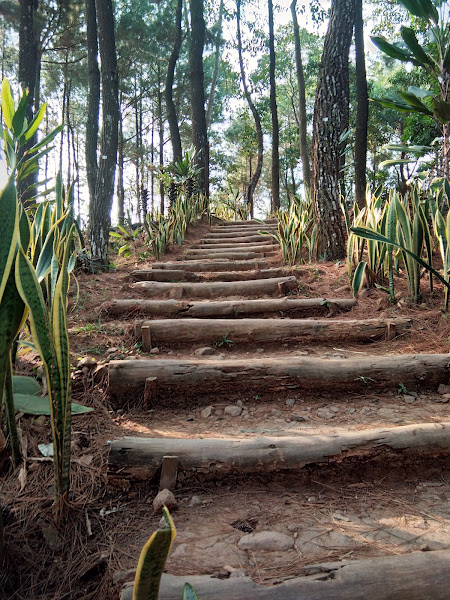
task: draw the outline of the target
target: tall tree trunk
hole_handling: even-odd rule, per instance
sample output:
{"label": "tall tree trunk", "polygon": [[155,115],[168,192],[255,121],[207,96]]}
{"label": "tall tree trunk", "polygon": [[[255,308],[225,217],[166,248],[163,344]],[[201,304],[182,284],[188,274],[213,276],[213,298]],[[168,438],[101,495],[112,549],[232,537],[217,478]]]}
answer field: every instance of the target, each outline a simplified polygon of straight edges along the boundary
{"label": "tall tree trunk", "polygon": [[339,180],[340,162],[340,138],[345,111],[343,107],[349,103],[348,92],[348,58],[353,28],[355,9],[355,0],[334,0],[324,46],[319,73],[315,102],[313,133],[312,166],[313,174],[313,194],[315,214],[319,232],[317,250],[317,254],[329,260],[344,258],[346,254],[345,230],[340,205]]}
{"label": "tall tree trunk", "polygon": [[95,0],[97,17],[99,47],[101,62],[102,101],[102,129],[101,138],[100,163],[98,168],[94,199],[90,207],[90,237],[92,258],[102,264],[106,265],[108,261],[108,245],[112,203],[114,190],[114,183],[118,138],[119,105],[118,100],[118,82],[117,61],[114,30],[114,18],[112,0]]}
{"label": "tall tree trunk", "polygon": [[[28,89],[28,95],[26,111],[26,117],[29,124],[34,116],[35,108],[37,78],[40,71],[37,64],[40,62],[39,41],[39,34],[36,21],[36,14],[38,7],[38,0],[19,0],[19,57],[18,76],[19,82],[24,90]],[[19,182],[18,192],[22,202],[26,202],[28,198],[35,194],[35,190],[25,193],[26,188],[38,182],[38,173],[34,173]],[[35,135],[23,149],[23,151],[34,144],[36,140],[36,136]]]}
{"label": "tall tree trunk", "polygon": [[220,0],[219,9],[218,22],[218,26],[216,36],[215,58],[213,75],[209,95],[206,115],[206,119],[207,127],[209,127],[211,119],[212,110],[214,103],[215,92],[216,88],[219,69],[220,59],[220,52],[222,44],[222,27],[223,15],[224,1]]}
{"label": "tall tree trunk", "polygon": [[[159,133],[159,165],[161,169],[164,164],[164,120],[163,116],[162,89],[162,82],[160,65],[158,62],[158,90],[157,94],[158,102],[158,111]],[[164,184],[161,178],[160,179],[159,189],[160,193],[160,211],[163,215],[165,211],[165,195]]]}
{"label": "tall tree trunk", "polygon": [[140,196],[141,180],[140,176],[141,172],[140,166],[141,158],[141,134],[140,130],[139,107],[140,102],[139,101],[140,90],[138,86],[137,78],[135,74],[134,81],[134,113],[135,118],[136,158],[135,168],[136,180],[135,194],[136,198],[136,211],[139,219],[140,211]]}
{"label": "tall tree trunk", "polygon": [[87,178],[90,202],[90,206],[93,204],[95,195],[95,188],[97,177],[97,153],[99,118],[100,90],[100,74],[98,62],[98,51],[97,24],[95,0],[86,0],[85,7],[86,14],[87,46],[88,86],[86,131],[86,142],[85,149]]}
{"label": "tall tree trunk", "polygon": [[190,78],[191,106],[192,136],[193,144],[198,153],[197,165],[201,168],[199,179],[199,190],[209,199],[209,145],[208,140],[205,107],[204,75],[203,66],[203,53],[205,38],[205,26],[203,0],[190,0],[191,16],[191,30],[189,54],[189,74]]}
{"label": "tall tree trunk", "polygon": [[304,70],[302,61],[300,37],[299,27],[296,12],[296,6],[297,0],[293,0],[290,6],[292,17],[294,35],[295,49],[295,57],[297,78],[298,90],[298,99],[299,143],[300,155],[302,166],[304,184],[307,191],[311,192],[312,184],[309,151],[307,137],[306,93],[305,88]]}
{"label": "tall tree trunk", "polygon": [[366,203],[366,172],[367,150],[367,139],[369,108],[368,92],[365,63],[364,40],[364,29],[362,9],[362,0],[356,0],[355,13],[355,40],[356,62],[356,88],[357,104],[354,153],[355,151],[355,198],[357,205],[362,209]]}
{"label": "tall tree trunk", "polygon": [[173,97],[173,88],[176,64],[178,59],[182,43],[182,30],[181,26],[182,14],[182,0],[177,0],[175,19],[175,38],[172,50],[168,63],[165,90],[165,98],[167,113],[167,118],[170,132],[172,147],[174,164],[178,161],[182,159],[182,147],[177,113]]}
{"label": "tall tree trunk", "polygon": [[258,148],[256,169],[252,176],[250,172],[250,180],[246,194],[246,200],[250,207],[251,218],[254,214],[254,192],[258,183],[261,174],[263,162],[263,135],[261,121],[259,114],[253,102],[247,85],[242,54],[242,44],[240,22],[241,0],[236,0],[236,10],[238,52],[241,78],[244,95],[254,119],[257,136],[257,146]]}
{"label": "tall tree trunk", "polygon": [[273,17],[273,4],[272,0],[268,0],[269,30],[269,52],[270,60],[269,69],[270,91],[270,104],[272,124],[272,161],[271,176],[272,198],[272,212],[280,208],[280,172],[279,149],[279,126],[276,95],[275,66],[274,22]]}
{"label": "tall tree trunk", "polygon": [[123,117],[121,109],[122,101],[122,92],[120,92],[119,109],[119,126],[118,149],[118,166],[117,189],[118,211],[118,223],[123,226],[125,218],[124,203],[124,148],[123,125]]}

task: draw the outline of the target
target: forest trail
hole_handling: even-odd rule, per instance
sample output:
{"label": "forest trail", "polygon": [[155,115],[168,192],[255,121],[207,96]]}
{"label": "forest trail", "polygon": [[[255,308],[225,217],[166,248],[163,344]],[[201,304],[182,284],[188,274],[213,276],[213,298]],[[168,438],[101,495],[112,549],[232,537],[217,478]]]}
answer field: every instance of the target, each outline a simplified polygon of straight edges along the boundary
{"label": "forest trail", "polygon": [[[133,496],[137,489],[148,489],[149,482],[171,487],[179,504],[174,516],[178,532],[168,563],[168,572],[177,575],[209,574],[225,578],[245,574],[258,583],[272,583],[304,574],[304,566],[325,561],[376,557],[450,548],[450,484],[448,473],[450,434],[448,353],[417,353],[409,340],[412,351],[405,353],[404,342],[417,332],[412,318],[355,304],[347,286],[328,290],[326,297],[311,297],[303,280],[307,270],[282,267],[279,250],[259,233],[261,223],[228,222],[212,227],[177,259],[153,264],[152,270],[138,269],[130,274],[125,294],[104,306],[110,318],[133,318],[135,338],[141,346],[141,355],[110,360],[108,392],[125,437],[112,440],[108,463],[109,485]],[[138,518],[128,532],[133,548],[143,545],[160,517],[150,514],[143,503],[131,502]],[[308,276],[321,276],[321,266],[309,268]],[[262,227],[268,231],[277,225],[272,219]],[[152,503],[156,490],[146,500]]]}

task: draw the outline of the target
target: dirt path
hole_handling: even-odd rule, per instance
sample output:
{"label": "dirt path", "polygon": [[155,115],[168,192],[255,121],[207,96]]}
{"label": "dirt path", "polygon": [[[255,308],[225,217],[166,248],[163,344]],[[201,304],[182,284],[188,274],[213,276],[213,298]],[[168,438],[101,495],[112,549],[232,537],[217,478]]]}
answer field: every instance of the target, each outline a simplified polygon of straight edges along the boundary
{"label": "dirt path", "polygon": [[[371,431],[400,433],[417,424],[446,433],[450,414],[448,381],[446,357],[438,372],[412,366],[390,373],[397,357],[448,354],[450,329],[435,297],[427,298],[427,307],[409,307],[404,300],[390,308],[382,291],[370,291],[353,306],[344,264],[323,263],[290,269],[283,267],[279,252],[266,243],[258,245],[257,227],[237,223],[214,228],[201,225],[184,245],[158,264],[139,263],[131,276],[129,265],[112,274],[80,276],[81,299],[71,318],[72,347],[78,357],[88,357],[74,373],[74,399],[93,405],[97,411],[74,421],[74,532],[74,555],[80,552],[84,560],[63,565],[68,574],[57,586],[58,562],[50,569],[48,589],[33,596],[40,599],[65,597],[69,578],[84,590],[72,598],[118,598],[121,582],[116,573],[132,569],[149,534],[158,527],[160,515],[153,513],[152,502],[158,491],[159,471],[151,481],[148,470],[128,464],[129,452],[121,465],[106,464],[111,442],[125,436],[155,439],[252,441],[265,440],[274,453],[284,438],[334,440]],[[178,465],[178,479],[173,491],[178,505],[173,514],[178,533],[166,569],[173,575],[211,574],[224,578],[246,574],[258,583],[272,583],[300,575],[304,566],[318,563],[450,548],[450,488],[448,442],[433,442],[433,432],[420,447],[389,446],[384,442],[346,446],[307,461],[284,463],[287,451],[281,449],[269,467],[236,468],[231,464],[208,455],[211,467]],[[31,563],[43,534],[41,525],[33,545],[15,551],[15,562]],[[29,472],[29,493],[40,496],[36,487],[51,483],[51,465],[42,464],[38,483]],[[46,441],[42,427],[34,422],[23,427],[34,435],[27,454],[38,457],[37,442]],[[375,328],[356,335],[357,322],[378,320]],[[338,383],[332,379],[351,365],[357,370]],[[17,496],[18,479],[2,495]],[[381,371],[377,361],[388,356],[386,371]],[[20,542],[19,519],[11,526]],[[305,334],[296,326],[313,320]],[[132,305],[121,310],[120,302],[132,300]],[[22,520],[26,511],[25,505],[16,511]],[[41,508],[41,520],[48,521],[45,510]],[[213,320],[209,335],[206,317]]]}

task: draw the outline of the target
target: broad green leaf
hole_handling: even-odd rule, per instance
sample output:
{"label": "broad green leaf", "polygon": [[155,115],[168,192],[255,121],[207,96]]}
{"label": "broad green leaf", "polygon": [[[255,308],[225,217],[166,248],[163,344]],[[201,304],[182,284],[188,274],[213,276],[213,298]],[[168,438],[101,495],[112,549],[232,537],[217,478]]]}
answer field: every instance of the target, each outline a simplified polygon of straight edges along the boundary
{"label": "broad green leaf", "polygon": [[34,117],[26,131],[25,130],[24,136],[25,142],[31,139],[38,129],[40,124],[44,117],[46,110],[48,104],[44,103]]}
{"label": "broad green leaf", "polygon": [[15,110],[11,87],[8,80],[5,77],[2,82],[1,91],[1,109],[3,113],[3,117],[6,125],[11,132],[13,129],[13,123],[12,125]]}
{"label": "broad green leaf", "polygon": [[198,597],[193,588],[190,584],[186,582],[184,587],[183,594],[183,599],[181,600],[199,600]]}
{"label": "broad green leaf", "polygon": [[438,68],[438,67],[432,57],[426,53],[419,43],[416,36],[414,31],[410,28],[402,26],[400,30],[402,38],[409,48],[416,59],[423,68],[431,67],[432,68]]}
{"label": "broad green leaf", "polygon": [[352,287],[353,291],[355,297],[357,297],[361,290],[363,285],[365,271],[368,263],[364,261],[360,261],[355,271],[352,283]]}
{"label": "broad green leaf", "polygon": [[[16,410],[26,414],[39,415],[50,415],[51,413],[49,401],[49,397],[43,397],[21,393],[14,393],[14,405]],[[77,403],[71,403],[71,411],[72,415],[76,415],[85,414],[93,411],[93,408],[84,406]]]}
{"label": "broad green leaf", "polygon": [[389,108],[396,110],[400,112],[407,113],[416,112],[411,105],[405,102],[395,100],[380,98],[371,99],[384,107]]}
{"label": "broad green leaf", "polygon": [[418,97],[413,94],[408,92],[404,92],[400,91],[399,93],[401,97],[417,111],[431,117],[433,116],[433,111],[423,102]]}
{"label": "broad green leaf", "polygon": [[433,105],[434,113],[441,123],[445,124],[450,121],[450,103],[445,101],[441,98],[435,97],[433,100]]}
{"label": "broad green leaf", "polygon": [[47,236],[45,241],[39,254],[39,257],[36,266],[36,275],[39,282],[43,280],[49,272],[51,267],[54,252],[53,248],[55,239],[55,233],[57,226],[56,223],[51,229]]}
{"label": "broad green leaf", "polygon": [[404,152],[418,153],[423,154],[431,151],[434,149],[430,146],[418,145],[412,145],[392,144],[388,144],[383,147],[387,150],[397,151]]}
{"label": "broad green leaf", "polygon": [[370,36],[371,39],[375,46],[381,50],[384,53],[393,58],[406,62],[408,61],[415,62],[415,60],[409,51],[402,48],[395,44],[389,43],[384,36]]}
{"label": "broad green leaf", "polygon": [[166,525],[166,529],[155,531],[142,549],[138,564],[134,583],[133,594],[133,600],[158,600],[159,594],[160,581],[169,552],[174,538],[176,534],[176,530],[171,517],[166,507],[163,507],[163,514]]}
{"label": "broad green leaf", "polygon": [[434,96],[434,92],[415,86],[408,86],[408,92],[413,93],[416,97],[421,98],[432,97]]}
{"label": "broad green leaf", "polygon": [[21,249],[19,251],[16,258],[15,273],[15,279],[18,291],[22,299],[29,308],[30,325],[33,338],[35,344],[38,352],[47,367],[52,364],[53,356],[53,352],[51,340],[51,327],[49,316],[35,271],[31,262]]}
{"label": "broad green leaf", "polygon": [[417,160],[415,159],[388,159],[390,160],[382,161],[379,165],[379,169],[380,169],[391,166],[401,164],[408,164],[417,162]]}
{"label": "broad green leaf", "polygon": [[12,379],[13,381],[13,390],[14,394],[33,395],[31,396],[39,395],[41,389],[38,381],[32,377],[28,376],[22,376],[14,375]]}
{"label": "broad green leaf", "polygon": [[19,139],[26,128],[27,124],[26,120],[27,98],[28,94],[25,92],[22,96],[19,102],[17,109],[14,114],[12,121],[12,128],[15,139]]}
{"label": "broad green leaf", "polygon": [[61,125],[57,127],[46,136],[39,142],[27,151],[28,156],[29,155],[34,153],[48,145],[62,130],[63,129],[63,125]]}
{"label": "broad green leaf", "polygon": [[16,195],[16,189],[13,176],[11,176],[6,186],[0,193],[0,213],[1,217],[0,222],[0,303],[8,279],[16,252],[19,239],[19,207]]}
{"label": "broad green leaf", "polygon": [[400,4],[402,4],[409,12],[415,16],[422,18],[426,20],[430,20],[434,23],[437,24],[439,20],[439,16],[436,8],[433,3],[429,0],[399,0]]}

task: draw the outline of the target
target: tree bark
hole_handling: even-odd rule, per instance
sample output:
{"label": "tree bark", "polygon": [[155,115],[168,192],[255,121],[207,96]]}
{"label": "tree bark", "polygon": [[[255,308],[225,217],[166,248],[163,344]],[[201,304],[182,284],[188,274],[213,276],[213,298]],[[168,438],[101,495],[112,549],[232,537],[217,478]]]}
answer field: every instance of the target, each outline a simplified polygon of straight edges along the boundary
{"label": "tree bark", "polygon": [[364,27],[362,9],[362,0],[355,0],[355,43],[356,65],[356,88],[357,102],[354,152],[355,158],[355,201],[360,209],[364,207],[366,203],[366,173],[367,151],[367,138],[369,111],[369,104],[365,62],[364,37]]}
{"label": "tree bark", "polygon": [[279,126],[276,93],[276,87],[275,70],[276,64],[274,34],[273,5],[272,0],[268,0],[269,34],[269,55],[270,59],[269,68],[270,92],[270,104],[272,124],[272,157],[271,180],[272,195],[271,200],[271,210],[273,212],[280,208],[280,171],[279,148]]}
{"label": "tree bark", "polygon": [[93,260],[106,266],[108,262],[108,245],[111,220],[111,211],[114,189],[114,185],[118,139],[118,128],[119,114],[117,58],[116,54],[112,0],[95,0],[97,18],[99,46],[101,61],[102,104],[102,125],[100,159],[95,186],[95,194],[90,206],[90,234],[91,252]]}
{"label": "tree bark", "polygon": [[[19,82],[24,90],[28,89],[28,94],[26,112],[27,123],[31,123],[35,112],[37,96],[36,91],[39,86],[38,81],[38,74],[40,74],[40,67],[39,34],[36,19],[36,15],[38,7],[38,0],[19,0],[19,57],[18,76]],[[23,203],[27,202],[28,198],[35,194],[35,190],[26,193],[27,188],[38,182],[38,173],[34,173],[19,181],[18,190],[19,197]],[[36,134],[23,148],[22,152],[24,152],[36,142]]]}
{"label": "tree bark", "polygon": [[201,170],[199,177],[199,190],[209,199],[209,145],[208,140],[205,107],[204,73],[203,68],[203,52],[205,40],[205,27],[203,0],[190,0],[191,16],[191,30],[189,56],[189,68],[191,100],[192,142],[198,153],[197,165]]}
{"label": "tree bark", "polygon": [[298,98],[299,106],[298,110],[299,132],[299,142],[300,156],[302,164],[303,176],[304,184],[307,191],[311,192],[312,183],[309,151],[307,137],[306,95],[304,73],[302,60],[299,28],[296,11],[296,6],[297,0],[293,0],[290,6],[292,16],[295,48],[295,56],[298,91]]}
{"label": "tree bark", "polygon": [[165,90],[165,97],[167,112],[167,118],[170,132],[173,154],[173,164],[182,159],[182,147],[177,114],[175,104],[173,98],[173,88],[176,64],[178,60],[182,42],[182,30],[181,26],[182,14],[182,0],[177,0],[175,15],[175,38],[172,50],[168,63]]}
{"label": "tree bark", "polygon": [[123,226],[125,219],[125,203],[124,180],[124,147],[123,124],[123,116],[121,106],[122,102],[122,92],[120,92],[119,109],[119,126],[118,149],[118,166],[117,189],[118,211],[118,223]]}
{"label": "tree bark", "polygon": [[222,26],[224,7],[224,0],[220,0],[219,6],[218,25],[215,45],[216,43],[215,53],[214,70],[212,79],[208,101],[206,116],[206,122],[208,128],[210,125],[211,118],[214,101],[220,62],[220,52],[222,44]]}
{"label": "tree bark", "polygon": [[346,256],[345,226],[343,220],[340,204],[339,175],[340,171],[340,138],[345,117],[345,107],[348,103],[348,59],[354,21],[355,7],[355,0],[334,0],[332,6],[330,20],[325,40],[318,80],[315,102],[313,134],[312,164],[313,176],[313,195],[315,214],[319,232],[317,250],[318,256],[330,260],[341,259]]}
{"label": "tree bark", "polygon": [[85,147],[87,179],[89,192],[90,206],[94,203],[98,166],[97,157],[97,152],[99,121],[100,89],[100,72],[98,62],[98,47],[97,22],[95,0],[86,0],[85,7],[87,35],[87,55],[88,77],[87,115],[86,128],[86,143]]}
{"label": "tree bark", "polygon": [[152,268],[159,269],[181,269],[189,271],[209,272],[226,271],[263,269],[267,267],[267,263],[262,260],[225,261],[219,259],[215,259],[210,262],[205,262],[200,260],[194,261],[181,261],[174,263],[153,263]]}
{"label": "tree bark", "polygon": [[[240,23],[241,0],[236,0],[236,10],[238,51],[241,79],[244,95],[254,120],[257,137],[257,164],[254,172],[247,187],[246,196],[246,200],[250,207],[251,219],[254,215],[254,193],[261,174],[263,163],[263,153],[264,149],[263,136],[261,121],[259,114],[252,100],[247,84],[242,54],[242,41]],[[251,159],[250,166],[251,168]]]}

